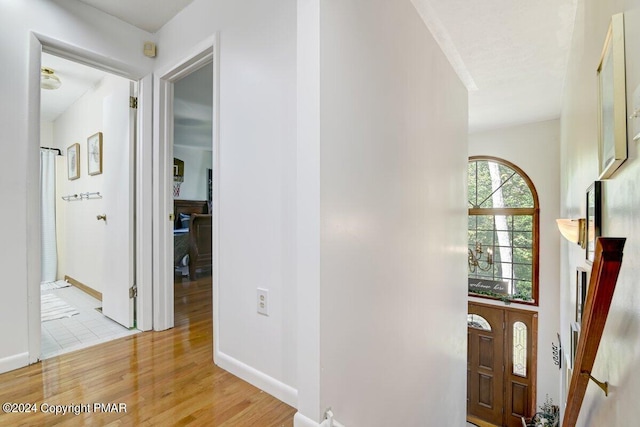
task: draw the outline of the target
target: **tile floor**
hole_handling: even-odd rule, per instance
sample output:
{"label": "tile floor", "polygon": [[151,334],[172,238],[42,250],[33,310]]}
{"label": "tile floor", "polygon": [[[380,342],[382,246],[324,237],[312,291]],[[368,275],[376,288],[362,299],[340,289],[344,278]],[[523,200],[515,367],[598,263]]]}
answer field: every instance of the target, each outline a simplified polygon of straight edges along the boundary
{"label": "tile floor", "polygon": [[64,288],[51,290],[43,290],[42,294],[52,293],[77,309],[80,313],[71,317],[42,322],[41,327],[42,334],[41,347],[41,356],[42,360],[62,354],[140,332],[135,329],[130,330],[113,321],[95,309],[101,306],[101,302],[72,285]]}

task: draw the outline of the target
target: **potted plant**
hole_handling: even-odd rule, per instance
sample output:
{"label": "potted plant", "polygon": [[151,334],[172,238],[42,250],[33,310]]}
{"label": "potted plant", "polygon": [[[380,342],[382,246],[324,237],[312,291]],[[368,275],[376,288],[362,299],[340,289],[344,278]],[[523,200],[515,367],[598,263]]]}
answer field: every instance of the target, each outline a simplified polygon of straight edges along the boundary
{"label": "potted plant", "polygon": [[554,405],[552,400],[547,394],[544,404],[540,406],[541,411],[535,413],[531,419],[527,421],[523,419],[523,427],[559,427],[559,407],[556,405]]}

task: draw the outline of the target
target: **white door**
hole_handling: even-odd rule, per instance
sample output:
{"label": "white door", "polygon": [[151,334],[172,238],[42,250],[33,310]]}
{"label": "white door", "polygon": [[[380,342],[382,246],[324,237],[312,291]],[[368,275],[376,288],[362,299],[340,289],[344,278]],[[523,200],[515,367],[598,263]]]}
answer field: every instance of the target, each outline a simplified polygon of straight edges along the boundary
{"label": "white door", "polygon": [[[107,237],[106,241],[105,278],[103,293],[103,314],[129,328],[134,326],[134,299],[130,298],[130,289],[134,283],[134,147],[135,115],[129,107],[129,101],[132,90],[132,82],[124,80],[114,88],[113,93],[105,98],[103,104],[103,195],[106,217]],[[120,144],[121,140],[129,143]]]}

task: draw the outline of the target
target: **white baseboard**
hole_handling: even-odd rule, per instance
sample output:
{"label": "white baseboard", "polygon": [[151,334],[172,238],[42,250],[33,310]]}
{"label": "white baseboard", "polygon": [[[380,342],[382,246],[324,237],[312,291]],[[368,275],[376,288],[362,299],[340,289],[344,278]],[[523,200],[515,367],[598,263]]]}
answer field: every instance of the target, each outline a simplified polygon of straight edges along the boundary
{"label": "white baseboard", "polygon": [[[322,423],[318,423],[310,419],[298,412],[294,416],[294,427],[323,427],[330,421],[326,420]],[[331,427],[346,427],[334,419]]]}
{"label": "white baseboard", "polygon": [[11,371],[29,365],[29,352],[23,353],[1,359],[0,360],[0,373]]}
{"label": "white baseboard", "polygon": [[214,355],[214,361],[216,365],[268,393],[287,404],[295,408],[297,405],[297,390],[290,386],[279,381],[224,353],[217,351]]}
{"label": "white baseboard", "polygon": [[319,427],[320,424],[310,419],[298,412],[294,415],[294,427]]}

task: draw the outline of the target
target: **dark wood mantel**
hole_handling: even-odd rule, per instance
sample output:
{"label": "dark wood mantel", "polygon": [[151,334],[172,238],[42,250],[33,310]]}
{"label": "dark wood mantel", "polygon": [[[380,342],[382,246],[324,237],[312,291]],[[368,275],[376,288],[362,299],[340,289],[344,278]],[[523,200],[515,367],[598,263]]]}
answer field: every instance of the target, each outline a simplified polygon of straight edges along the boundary
{"label": "dark wood mantel", "polygon": [[595,257],[593,265],[582,318],[582,327],[578,343],[574,366],[569,388],[567,403],[562,425],[566,427],[574,427],[577,421],[598,350],[612,300],[622,260],[625,238],[598,238],[596,242]]}

